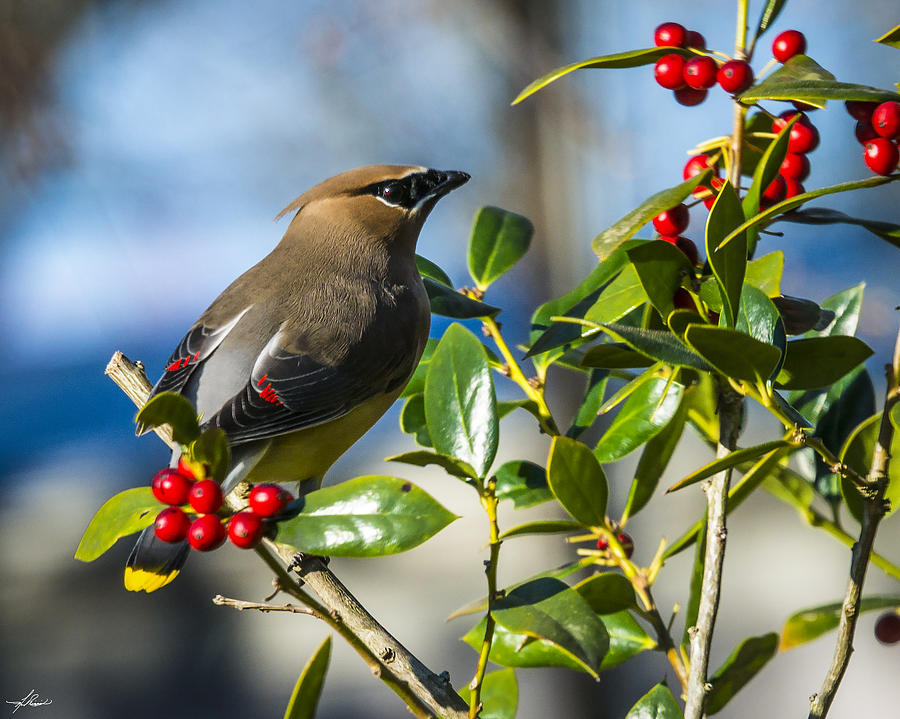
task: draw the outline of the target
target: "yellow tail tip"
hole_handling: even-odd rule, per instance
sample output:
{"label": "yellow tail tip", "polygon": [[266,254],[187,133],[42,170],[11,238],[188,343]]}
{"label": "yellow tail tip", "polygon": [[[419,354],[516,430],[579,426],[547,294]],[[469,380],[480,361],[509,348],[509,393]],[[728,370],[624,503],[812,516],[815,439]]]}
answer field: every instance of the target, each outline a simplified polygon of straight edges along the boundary
{"label": "yellow tail tip", "polygon": [[162,588],[172,582],[178,574],[179,570],[172,570],[166,573],[156,572],[130,567],[126,567],[124,575],[124,585],[127,591],[143,591],[150,593]]}

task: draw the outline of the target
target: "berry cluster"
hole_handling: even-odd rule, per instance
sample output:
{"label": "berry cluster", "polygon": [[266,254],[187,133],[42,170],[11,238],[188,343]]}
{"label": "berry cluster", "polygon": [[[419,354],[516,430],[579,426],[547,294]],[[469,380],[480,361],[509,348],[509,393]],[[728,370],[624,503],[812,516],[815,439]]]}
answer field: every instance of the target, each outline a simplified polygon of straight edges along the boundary
{"label": "berry cluster", "polygon": [[805,192],[802,182],[809,176],[810,164],[807,155],[819,146],[820,137],[817,129],[812,123],[806,113],[796,110],[789,110],[781,113],[772,123],[772,131],[777,134],[781,132],[794,117],[798,116],[789,133],[787,152],[776,177],[763,193],[760,199],[760,205],[762,209]]}
{"label": "berry cluster", "polygon": [[856,138],[864,147],[864,162],[872,172],[882,175],[889,175],[897,168],[900,152],[897,147],[900,139],[900,103],[891,100],[883,103],[855,101],[848,101],[844,104],[849,114],[857,120],[855,131]]}
{"label": "berry cluster", "polygon": [[[754,74],[751,65],[743,59],[730,59],[720,64],[710,55],[702,53],[706,48],[705,40],[700,33],[687,29],[675,22],[667,22],[658,26],[654,34],[655,46],[660,47],[687,48],[696,51],[696,56],[686,59],[679,53],[668,54],[658,59],[653,72],[657,83],[667,89],[673,90],[676,101],[685,106],[694,106],[704,101],[710,88],[717,84],[726,92],[732,95],[743,93],[753,84]],[[795,30],[788,30],[775,37],[772,48],[774,57],[783,63],[795,55],[805,53],[806,41],[802,33]]]}
{"label": "berry cluster", "polygon": [[186,539],[192,548],[199,551],[210,551],[222,546],[227,536],[236,547],[251,548],[259,544],[268,529],[265,520],[281,514],[294,496],[276,484],[260,484],[253,487],[248,498],[249,508],[228,517],[219,517],[224,499],[221,488],[215,480],[197,476],[194,468],[182,459],[177,469],[167,468],[157,473],[152,480],[152,491],[157,500],[169,506],[158,514],[154,523],[154,533],[162,542],[177,543]]}

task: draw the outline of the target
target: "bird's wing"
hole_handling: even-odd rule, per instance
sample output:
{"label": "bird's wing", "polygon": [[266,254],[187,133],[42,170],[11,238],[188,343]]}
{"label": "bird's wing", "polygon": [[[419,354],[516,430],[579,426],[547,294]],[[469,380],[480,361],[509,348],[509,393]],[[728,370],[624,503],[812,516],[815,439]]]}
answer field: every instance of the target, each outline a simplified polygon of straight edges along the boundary
{"label": "bird's wing", "polygon": [[223,325],[214,327],[199,322],[190,329],[175,349],[166,364],[165,372],[153,388],[150,397],[162,392],[181,392],[195,370],[208,358],[251,307],[247,307]]}
{"label": "bird's wing", "polygon": [[310,351],[304,351],[303,343],[293,339],[291,351],[286,348],[286,335],[279,331],[269,342],[256,359],[248,385],[230,400],[205,425],[222,428],[233,445],[284,434],[339,418],[373,396],[394,391],[404,384],[412,372],[417,358],[416,351],[402,342],[380,343],[377,352],[366,346],[365,340],[355,347],[340,362],[332,363],[316,359]]}

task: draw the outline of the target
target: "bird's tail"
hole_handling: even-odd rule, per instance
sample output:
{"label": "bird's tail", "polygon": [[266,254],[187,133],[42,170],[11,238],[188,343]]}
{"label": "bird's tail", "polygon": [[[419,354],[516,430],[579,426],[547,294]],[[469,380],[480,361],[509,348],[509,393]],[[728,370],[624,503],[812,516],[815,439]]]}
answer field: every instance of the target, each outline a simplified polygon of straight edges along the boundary
{"label": "bird's tail", "polygon": [[149,593],[157,590],[173,581],[186,561],[190,548],[186,540],[178,543],[167,543],[157,538],[152,525],[143,530],[128,559],[125,570],[124,579],[125,588],[130,591],[145,591]]}

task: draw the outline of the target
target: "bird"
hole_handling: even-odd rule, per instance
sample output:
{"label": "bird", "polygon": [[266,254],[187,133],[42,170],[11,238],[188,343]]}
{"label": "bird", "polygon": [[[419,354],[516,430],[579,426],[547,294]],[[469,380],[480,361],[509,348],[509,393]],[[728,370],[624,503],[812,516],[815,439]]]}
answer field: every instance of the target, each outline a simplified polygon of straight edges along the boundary
{"label": "bird", "polygon": [[[229,285],[189,329],[172,353],[149,397],[165,392],[177,392],[193,402],[205,428],[222,428],[231,449],[231,462],[222,488],[226,493],[240,482],[299,482],[301,494],[318,488],[329,467],[385,413],[407,384],[423,352],[430,329],[430,303],[416,265],[416,244],[423,224],[438,200],[470,179],[468,173],[402,165],[372,165],[346,171],[317,184],[293,201],[276,218],[295,213],[281,241],[269,254]],[[152,525],[142,532],[126,563],[125,585],[128,590],[152,592],[172,582],[190,552],[186,542],[170,544],[156,538]]]}

